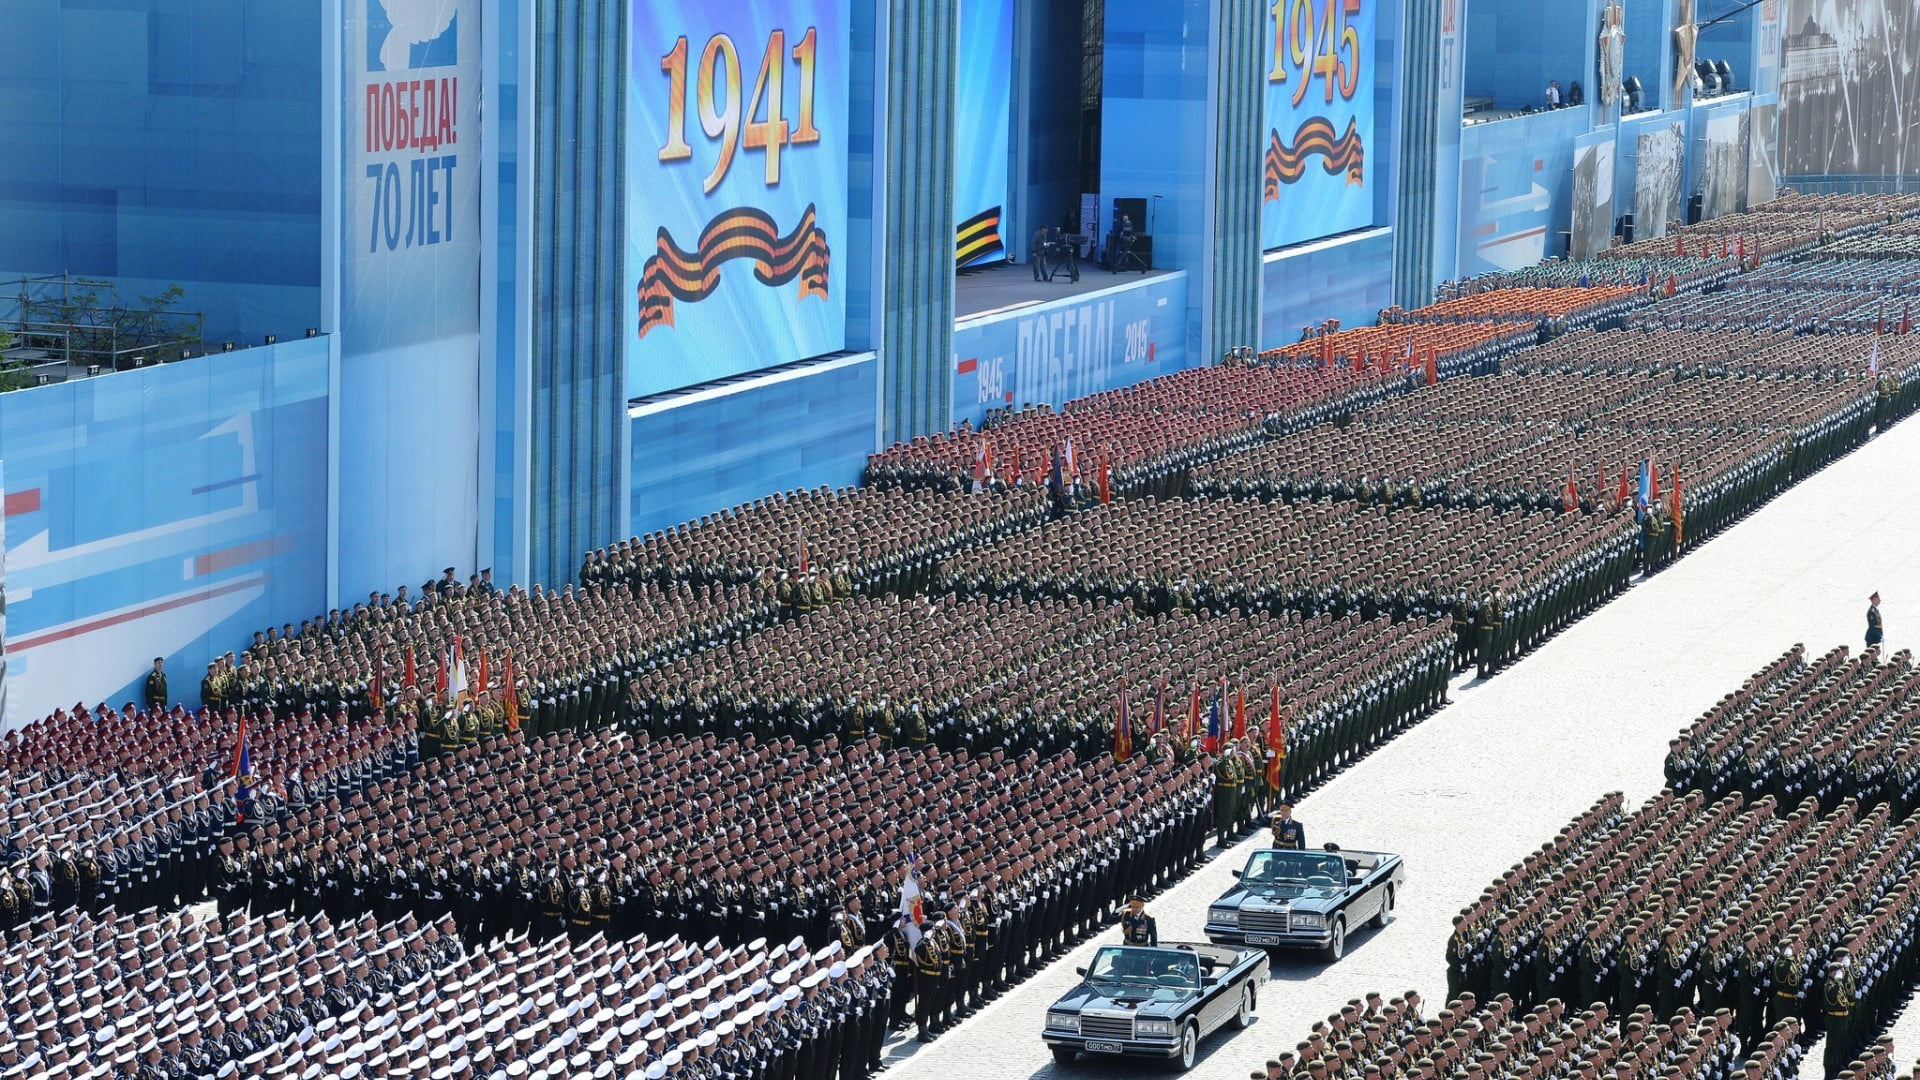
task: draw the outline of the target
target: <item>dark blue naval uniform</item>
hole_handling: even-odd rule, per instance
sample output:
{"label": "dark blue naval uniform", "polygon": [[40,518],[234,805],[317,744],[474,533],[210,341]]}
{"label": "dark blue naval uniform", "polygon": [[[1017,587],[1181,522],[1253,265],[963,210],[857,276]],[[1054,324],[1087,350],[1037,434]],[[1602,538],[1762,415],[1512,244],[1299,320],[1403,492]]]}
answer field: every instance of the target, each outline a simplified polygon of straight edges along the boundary
{"label": "dark blue naval uniform", "polygon": [[1883,639],[1883,628],[1881,615],[1877,604],[1871,604],[1867,613],[1868,628],[1866,634],[1866,645],[1870,647],[1880,644]]}
{"label": "dark blue naval uniform", "polygon": [[1275,847],[1282,849],[1305,850],[1306,844],[1303,825],[1299,821],[1290,819],[1272,826]]}
{"label": "dark blue naval uniform", "polygon": [[1129,912],[1122,916],[1123,942],[1128,945],[1158,947],[1157,923],[1143,911],[1137,914]]}

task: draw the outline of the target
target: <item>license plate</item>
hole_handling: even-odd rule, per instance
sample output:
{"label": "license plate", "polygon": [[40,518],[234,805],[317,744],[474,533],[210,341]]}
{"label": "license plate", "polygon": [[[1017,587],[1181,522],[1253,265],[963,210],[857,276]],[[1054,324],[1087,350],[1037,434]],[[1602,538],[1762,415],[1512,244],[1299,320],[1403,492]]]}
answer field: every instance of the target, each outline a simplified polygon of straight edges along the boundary
{"label": "license plate", "polygon": [[1281,943],[1282,939],[1279,934],[1248,934],[1245,941],[1251,945],[1277,945]]}
{"label": "license plate", "polygon": [[1085,1048],[1086,1052],[1119,1053],[1123,1052],[1122,1043],[1107,1041],[1090,1041],[1086,1041]]}

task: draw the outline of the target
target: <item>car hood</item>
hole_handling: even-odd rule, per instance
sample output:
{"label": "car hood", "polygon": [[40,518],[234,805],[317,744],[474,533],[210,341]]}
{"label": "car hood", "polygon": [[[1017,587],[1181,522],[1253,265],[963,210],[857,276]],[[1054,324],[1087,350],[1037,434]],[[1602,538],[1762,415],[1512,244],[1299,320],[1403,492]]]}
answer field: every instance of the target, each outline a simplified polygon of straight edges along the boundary
{"label": "car hood", "polygon": [[1079,1013],[1089,1011],[1128,1014],[1150,1018],[1176,1018],[1197,996],[1197,992],[1190,990],[1182,992],[1166,988],[1155,990],[1129,987],[1126,996],[1108,996],[1083,983],[1057,1001],[1052,1008],[1057,1011]]}
{"label": "car hood", "polygon": [[1339,887],[1309,886],[1285,884],[1243,885],[1232,890],[1215,903],[1221,906],[1243,907],[1250,903],[1256,907],[1285,907],[1305,911],[1322,911],[1330,908],[1345,895],[1345,890]]}

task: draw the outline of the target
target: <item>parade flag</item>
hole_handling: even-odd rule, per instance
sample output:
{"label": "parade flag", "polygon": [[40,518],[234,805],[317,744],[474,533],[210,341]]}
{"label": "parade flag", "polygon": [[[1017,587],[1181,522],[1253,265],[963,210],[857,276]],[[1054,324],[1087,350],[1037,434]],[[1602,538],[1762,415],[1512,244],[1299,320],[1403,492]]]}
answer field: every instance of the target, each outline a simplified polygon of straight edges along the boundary
{"label": "parade flag", "polygon": [[1190,707],[1186,724],[1182,732],[1182,741],[1190,741],[1200,732],[1200,696],[1197,686],[1191,692]]}
{"label": "parade flag", "polygon": [[1677,295],[1677,275],[1670,274],[1665,287],[1665,296],[1670,299]]}
{"label": "parade flag", "polygon": [[798,526],[796,534],[796,561],[799,573],[804,574],[808,572],[808,556],[806,544],[805,530],[804,526]]}
{"label": "parade flag", "polygon": [[435,694],[437,700],[445,701],[449,698],[451,671],[451,648],[437,657],[435,680]]}
{"label": "parade flag", "polygon": [[416,686],[416,668],[414,650],[410,645],[405,656],[403,678],[403,687],[412,688]]}
{"label": "parade flag", "polygon": [[1267,745],[1269,752],[1266,768],[1266,779],[1269,790],[1277,792],[1280,787],[1282,770],[1286,752],[1284,729],[1280,711],[1279,688],[1277,684],[1272,689],[1272,693],[1267,735]]}
{"label": "parade flag", "polygon": [[1627,466],[1623,464],[1621,468],[1620,480],[1615,499],[1615,509],[1620,509],[1626,506],[1631,496]]}
{"label": "parade flag", "polygon": [[1675,234],[1675,253],[1676,257],[1685,257],[1686,254],[1684,244],[1684,239],[1680,234]]}
{"label": "parade flag", "polygon": [[1165,695],[1166,691],[1166,685],[1163,680],[1157,687],[1152,726],[1148,735],[1156,734],[1166,729]]}
{"label": "parade flag", "polygon": [[251,750],[246,717],[243,712],[240,716],[231,774],[237,783],[235,797],[236,823],[244,823],[251,803],[250,782],[252,778],[251,763]]}
{"label": "parade flag", "polygon": [[1437,347],[1429,345],[1426,363],[1426,382],[1429,387],[1436,386],[1438,381],[1437,364]]}
{"label": "parade flag", "polygon": [[1243,688],[1236,688],[1232,735],[1233,739],[1238,740],[1244,739],[1247,734],[1247,726]]}
{"label": "parade flag", "polygon": [[491,685],[487,655],[483,646],[478,651],[476,687],[475,692],[480,693],[488,692]]}
{"label": "parade flag", "polygon": [[1111,504],[1110,478],[1110,463],[1107,456],[1103,451],[1098,473],[1098,493],[1100,504]]}
{"label": "parade flag", "polygon": [[1132,754],[1133,736],[1129,715],[1127,694],[1123,683],[1120,690],[1114,735],[1113,756],[1116,762],[1126,762]]}
{"label": "parade flag", "polygon": [[1014,451],[1013,470],[1013,486],[1018,487],[1023,485],[1025,479],[1022,461],[1022,450],[1017,445]]}
{"label": "parade flag", "polygon": [[1209,753],[1216,753],[1219,749],[1223,727],[1222,706],[1223,690],[1214,698],[1210,709],[1206,733],[1203,745],[1204,750]]}
{"label": "parade flag", "polygon": [[975,457],[972,474],[976,491],[982,490],[993,475],[993,453],[990,440],[982,436]]}
{"label": "parade flag", "polygon": [[447,687],[449,699],[457,704],[464,700],[468,692],[467,678],[464,668],[463,647],[460,639],[456,637],[449,650],[448,677]]}
{"label": "parade flag", "polygon": [[1353,356],[1351,361],[1352,369],[1356,372],[1365,372],[1367,365],[1366,349],[1362,345]]}
{"label": "parade flag", "polygon": [[1334,357],[1333,342],[1330,334],[1322,329],[1320,337],[1320,347],[1322,367],[1330,370],[1334,365]]}
{"label": "parade flag", "polygon": [[508,732],[519,732],[521,725],[521,718],[516,676],[510,652],[503,658],[505,724]]}
{"label": "parade flag", "polygon": [[1657,470],[1657,465],[1650,457],[1647,463],[1649,496],[1647,505],[1651,507],[1658,504],[1661,490]]}
{"label": "parade flag", "polygon": [[910,948],[916,946],[921,936],[920,926],[924,921],[921,893],[915,873],[915,858],[910,853],[907,858],[907,868],[900,887],[898,915]]}
{"label": "parade flag", "polygon": [[1681,480],[1676,467],[1670,466],[1671,491],[1670,500],[1670,515],[1673,521],[1675,551],[1679,550],[1683,543],[1683,516]]}
{"label": "parade flag", "polygon": [[1057,496],[1063,496],[1065,492],[1064,468],[1060,449],[1057,445],[1051,452],[1050,474],[1048,481],[1048,489]]}
{"label": "parade flag", "polygon": [[1063,467],[1066,480],[1070,485],[1077,484],[1080,474],[1077,463],[1077,454],[1070,436],[1064,443],[1064,460]]}
{"label": "parade flag", "polygon": [[1638,488],[1635,494],[1635,507],[1637,516],[1644,515],[1651,505],[1651,466],[1650,459],[1643,459],[1639,474]]}
{"label": "parade flag", "polygon": [[1574,476],[1573,468],[1570,464],[1568,476],[1563,494],[1563,509],[1569,512],[1579,509],[1579,498]]}
{"label": "parade flag", "polygon": [[1392,356],[1389,350],[1383,349],[1380,354],[1379,361],[1379,371],[1382,375],[1391,373]]}
{"label": "parade flag", "polygon": [[372,675],[368,693],[368,700],[371,708],[377,710],[384,708],[383,674],[384,668],[383,655],[377,654],[374,663]]}
{"label": "parade flag", "polygon": [[1877,375],[1879,371],[1879,365],[1880,357],[1878,336],[1877,335],[1872,345],[1869,361],[1869,370],[1870,374]]}

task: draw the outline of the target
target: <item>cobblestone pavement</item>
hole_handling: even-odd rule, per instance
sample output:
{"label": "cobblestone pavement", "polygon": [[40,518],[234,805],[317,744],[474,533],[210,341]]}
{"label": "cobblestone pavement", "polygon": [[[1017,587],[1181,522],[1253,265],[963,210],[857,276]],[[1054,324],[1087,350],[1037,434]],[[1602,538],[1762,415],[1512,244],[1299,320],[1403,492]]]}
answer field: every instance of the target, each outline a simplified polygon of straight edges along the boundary
{"label": "cobblestone pavement", "polygon": [[[1452,704],[1305,798],[1297,809],[1312,842],[1400,853],[1408,865],[1408,882],[1391,926],[1354,935],[1346,959],[1329,967],[1308,955],[1277,955],[1251,1031],[1214,1034],[1193,1076],[1242,1079],[1349,999],[1372,989],[1391,994],[1414,988],[1436,1002],[1445,992],[1444,944],[1454,914],[1485,885],[1608,790],[1641,801],[1661,788],[1666,740],[1751,672],[1799,640],[1815,651],[1862,641],[1867,593],[1882,591],[1889,651],[1920,642],[1920,565],[1911,543],[1920,523],[1920,421],[1908,421],[1787,493],[1659,575],[1648,579],[1484,684],[1457,683]],[[1065,1070],[1055,1066],[1038,1035],[1046,1006],[1078,981],[1073,969],[1119,933],[1110,927],[930,1045],[898,1039],[888,1049],[889,1079],[1154,1075],[1152,1063],[1081,1061]],[[1148,904],[1165,940],[1198,939],[1207,903],[1222,892],[1260,838],[1251,836]],[[1920,1010],[1910,1010],[1895,1027],[1902,1059],[1920,1057]]]}

